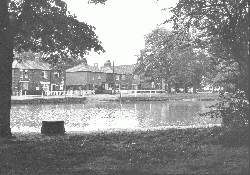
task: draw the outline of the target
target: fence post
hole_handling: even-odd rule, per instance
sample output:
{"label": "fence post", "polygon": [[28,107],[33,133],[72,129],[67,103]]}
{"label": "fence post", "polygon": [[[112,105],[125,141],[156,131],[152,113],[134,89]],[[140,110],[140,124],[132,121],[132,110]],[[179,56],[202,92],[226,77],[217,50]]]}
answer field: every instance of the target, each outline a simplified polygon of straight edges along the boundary
{"label": "fence post", "polygon": [[26,97],[26,90],[25,92],[25,99]]}
{"label": "fence post", "polygon": [[43,97],[43,90],[42,92],[42,99]]}
{"label": "fence post", "polygon": [[71,90],[71,98],[73,95],[73,90]]}
{"label": "fence post", "polygon": [[135,89],[134,93],[135,91],[135,98],[136,96],[137,91]]}
{"label": "fence post", "polygon": [[151,89],[150,91],[150,98],[151,96]]}

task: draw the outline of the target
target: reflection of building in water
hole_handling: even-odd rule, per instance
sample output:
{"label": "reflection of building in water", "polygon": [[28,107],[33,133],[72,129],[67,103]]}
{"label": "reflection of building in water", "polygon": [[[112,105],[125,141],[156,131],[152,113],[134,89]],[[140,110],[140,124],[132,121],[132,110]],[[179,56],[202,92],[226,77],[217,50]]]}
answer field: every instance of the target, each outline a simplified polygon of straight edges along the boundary
{"label": "reflection of building in water", "polygon": [[161,107],[161,120],[166,120],[166,119],[169,115],[169,103],[165,103],[167,104],[162,104]]}

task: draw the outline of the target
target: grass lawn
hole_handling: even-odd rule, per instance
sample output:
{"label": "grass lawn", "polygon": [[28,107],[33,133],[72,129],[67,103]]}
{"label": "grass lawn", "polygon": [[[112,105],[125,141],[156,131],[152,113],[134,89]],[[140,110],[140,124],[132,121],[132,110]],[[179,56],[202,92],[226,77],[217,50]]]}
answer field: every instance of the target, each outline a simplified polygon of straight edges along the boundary
{"label": "grass lawn", "polygon": [[243,130],[227,131],[221,127],[212,127],[214,128],[186,129],[173,129],[153,131],[149,131],[115,132],[111,133],[105,132],[86,134],[69,134],[54,136],[47,136],[39,134],[31,135],[20,134],[15,133],[12,139],[0,138],[0,173],[6,174],[17,173],[24,174],[35,173],[48,174],[46,173],[92,174],[133,174],[147,173],[156,174],[183,174],[196,173],[200,174],[215,173],[236,174],[249,173],[249,157],[248,130]]}

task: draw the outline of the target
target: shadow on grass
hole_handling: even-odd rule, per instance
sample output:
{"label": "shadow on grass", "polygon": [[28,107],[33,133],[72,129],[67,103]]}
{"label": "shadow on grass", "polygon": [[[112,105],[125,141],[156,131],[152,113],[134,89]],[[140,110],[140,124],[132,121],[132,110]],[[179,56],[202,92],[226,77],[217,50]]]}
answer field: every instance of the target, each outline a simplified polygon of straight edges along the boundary
{"label": "shadow on grass", "polygon": [[0,145],[0,161],[1,173],[22,173],[26,174],[33,173],[44,173],[87,174],[114,174],[118,173],[127,174],[143,174],[148,173],[155,174],[176,173],[180,174],[187,173],[248,173],[249,165],[248,144],[249,128],[232,128],[214,127],[212,128],[174,129],[154,131],[141,131],[127,132],[87,134],[77,135],[68,135],[57,137],[44,137],[33,139],[27,137],[25,141],[18,138],[1,140]]}

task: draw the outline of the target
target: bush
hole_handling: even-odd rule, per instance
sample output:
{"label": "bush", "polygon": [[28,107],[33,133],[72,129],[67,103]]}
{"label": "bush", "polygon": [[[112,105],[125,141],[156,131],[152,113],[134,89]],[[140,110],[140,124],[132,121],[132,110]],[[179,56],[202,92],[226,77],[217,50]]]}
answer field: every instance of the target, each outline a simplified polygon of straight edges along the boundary
{"label": "bush", "polygon": [[112,94],[112,90],[103,90],[103,92],[101,93],[106,94]]}
{"label": "bush", "polygon": [[97,86],[99,85],[95,86],[95,94],[102,94],[105,89],[103,85]]}

